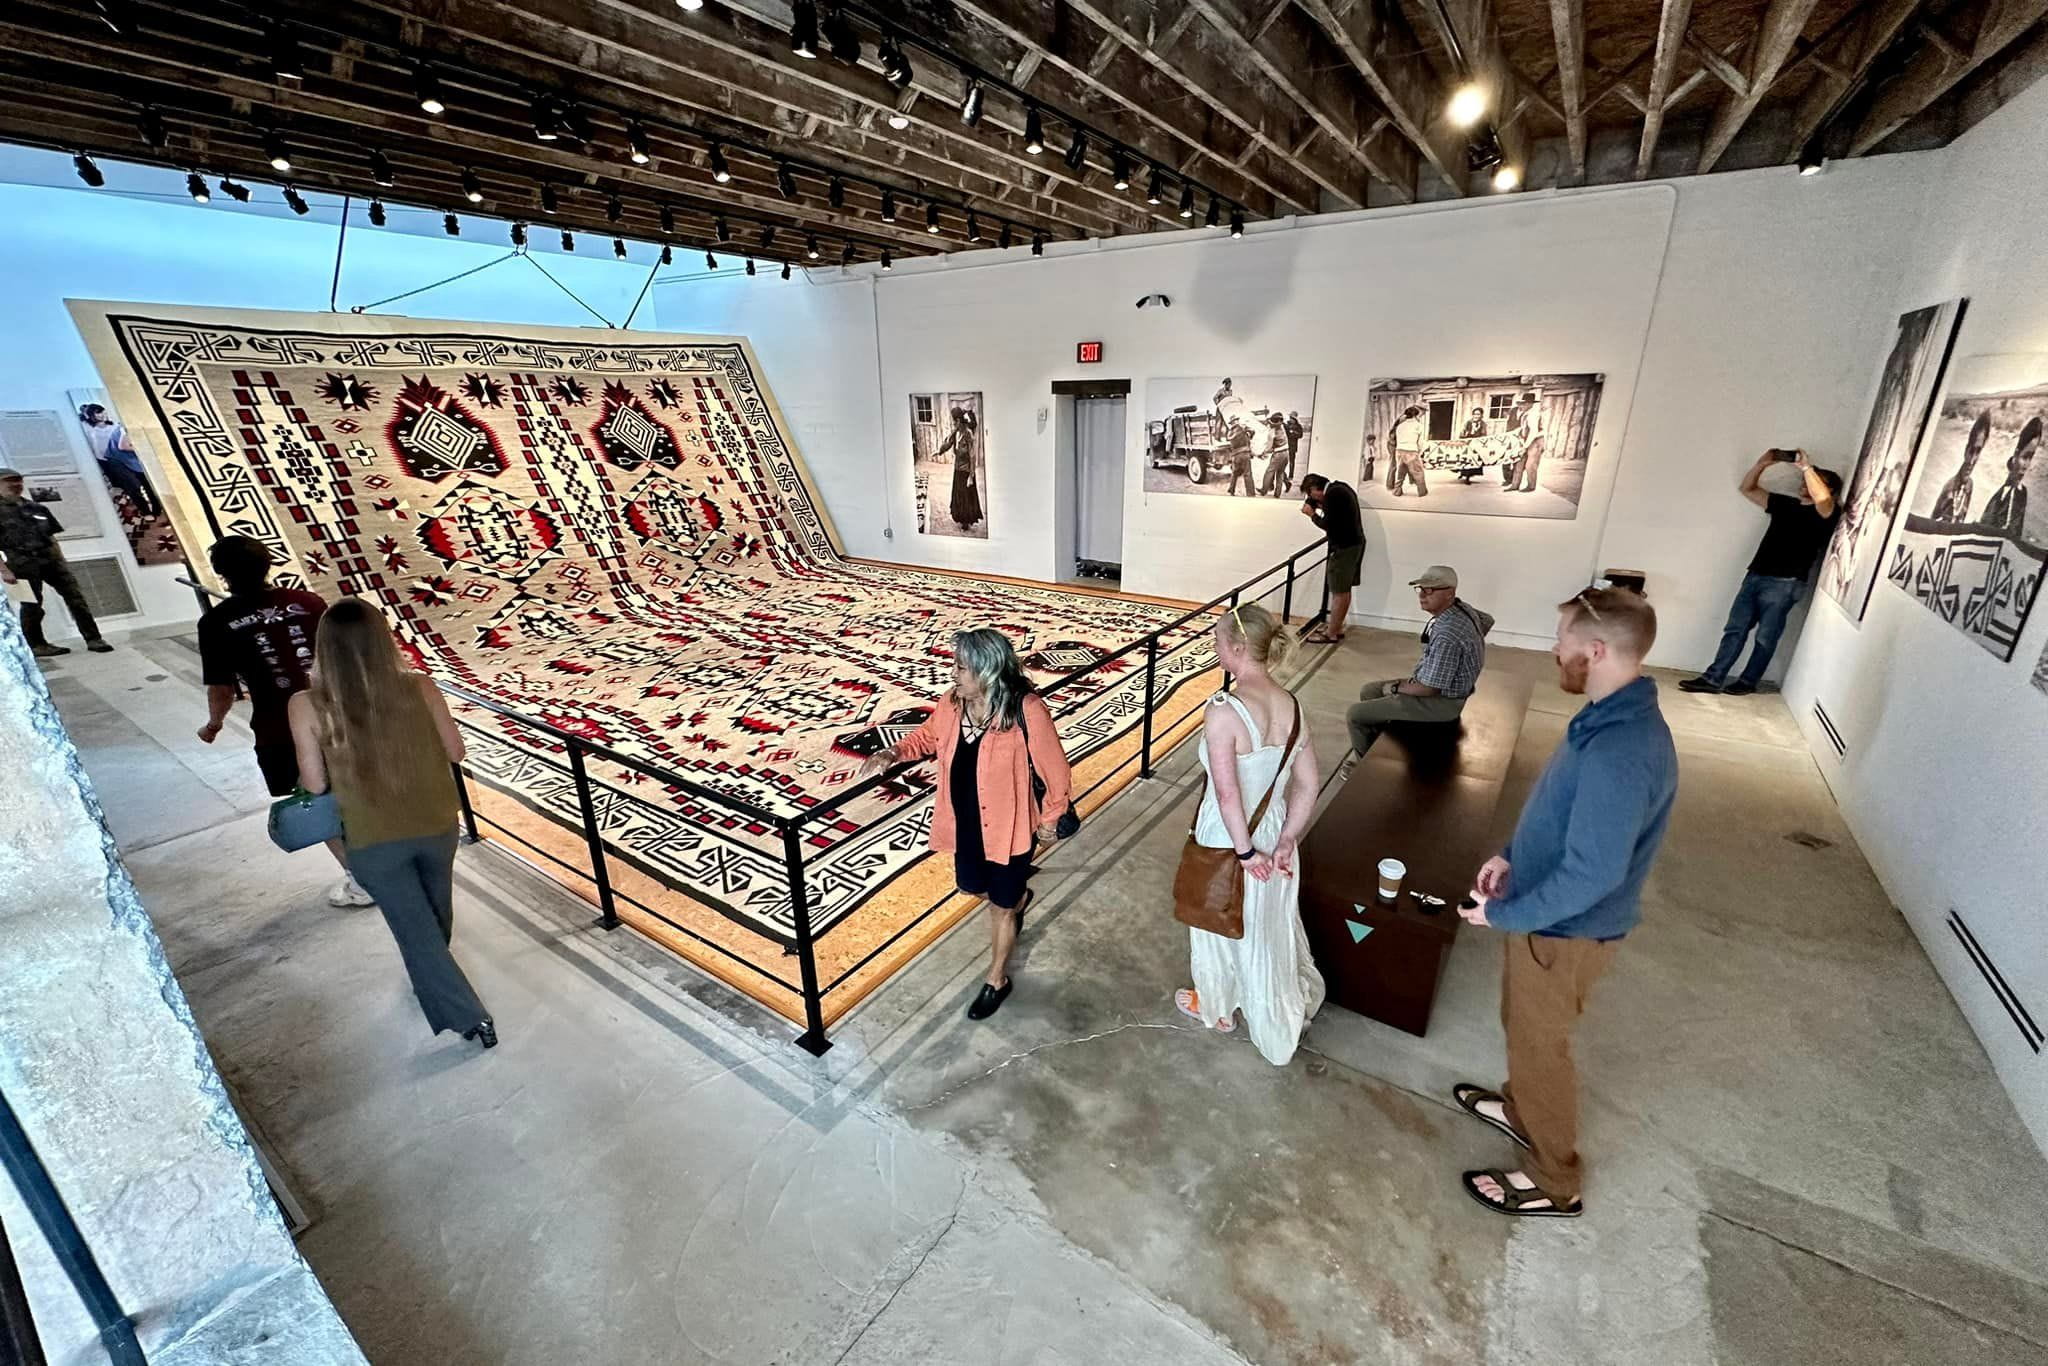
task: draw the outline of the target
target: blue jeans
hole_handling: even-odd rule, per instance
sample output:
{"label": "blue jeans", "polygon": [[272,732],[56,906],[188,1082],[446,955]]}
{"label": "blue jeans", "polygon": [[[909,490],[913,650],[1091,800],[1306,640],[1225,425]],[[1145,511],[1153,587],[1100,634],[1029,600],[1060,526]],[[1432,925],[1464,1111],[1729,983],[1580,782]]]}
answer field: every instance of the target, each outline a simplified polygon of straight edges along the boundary
{"label": "blue jeans", "polygon": [[1746,575],[1732,605],[1716,657],[1703,676],[1717,686],[1723,685],[1742,651],[1745,640],[1754,628],[1755,641],[1740,681],[1753,687],[1760,682],[1772,659],[1790,612],[1805,594],[1805,580],[1750,574]]}

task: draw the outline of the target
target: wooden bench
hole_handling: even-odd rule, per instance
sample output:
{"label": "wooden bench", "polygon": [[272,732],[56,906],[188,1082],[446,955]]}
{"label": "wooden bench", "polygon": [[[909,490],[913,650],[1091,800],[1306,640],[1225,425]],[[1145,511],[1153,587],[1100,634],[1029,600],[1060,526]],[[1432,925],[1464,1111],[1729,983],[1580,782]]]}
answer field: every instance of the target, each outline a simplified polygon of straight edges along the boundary
{"label": "wooden bench", "polygon": [[[1392,725],[1359,762],[1303,840],[1301,910],[1316,964],[1326,980],[1329,1001],[1416,1035],[1425,1034],[1438,984],[1461,921],[1456,910],[1481,864],[1506,842],[1500,799],[1529,704],[1532,689],[1525,680],[1488,671],[1455,725]],[[1399,898],[1391,903],[1378,898],[1378,862],[1387,856],[1401,860],[1408,869]],[[1421,892],[1443,899],[1442,906],[1428,906],[1410,893]]]}

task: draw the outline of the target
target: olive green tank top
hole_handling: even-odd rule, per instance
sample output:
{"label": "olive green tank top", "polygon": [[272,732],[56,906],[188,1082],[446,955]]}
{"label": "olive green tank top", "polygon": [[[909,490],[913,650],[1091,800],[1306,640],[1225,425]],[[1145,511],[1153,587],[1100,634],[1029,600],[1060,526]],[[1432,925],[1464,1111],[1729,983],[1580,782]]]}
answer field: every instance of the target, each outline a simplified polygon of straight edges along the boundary
{"label": "olive green tank top", "polygon": [[459,807],[452,767],[423,696],[406,716],[393,717],[374,740],[374,756],[382,777],[383,796],[356,790],[342,766],[329,762],[329,776],[341,817],[345,843],[355,849],[393,841],[442,835],[454,830]]}

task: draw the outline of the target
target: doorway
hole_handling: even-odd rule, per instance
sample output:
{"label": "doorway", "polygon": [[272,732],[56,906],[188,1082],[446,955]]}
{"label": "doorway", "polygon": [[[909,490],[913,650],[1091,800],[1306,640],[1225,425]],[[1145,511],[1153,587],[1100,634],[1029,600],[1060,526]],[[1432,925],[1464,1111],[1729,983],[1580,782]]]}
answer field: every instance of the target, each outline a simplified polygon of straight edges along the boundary
{"label": "doorway", "polygon": [[1079,578],[1116,581],[1121,579],[1123,500],[1126,481],[1123,456],[1126,427],[1126,398],[1120,396],[1078,396],[1074,402],[1075,511],[1074,572]]}

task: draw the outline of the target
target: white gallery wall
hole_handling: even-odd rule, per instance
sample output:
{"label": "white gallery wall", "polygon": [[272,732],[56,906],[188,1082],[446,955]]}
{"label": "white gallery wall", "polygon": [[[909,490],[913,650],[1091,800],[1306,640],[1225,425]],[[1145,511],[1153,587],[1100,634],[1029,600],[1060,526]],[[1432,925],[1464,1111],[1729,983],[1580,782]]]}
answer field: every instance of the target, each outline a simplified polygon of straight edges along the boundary
{"label": "white gallery wall", "polygon": [[[2037,602],[2011,660],[2003,663],[1880,575],[1860,627],[1828,601],[1814,606],[1785,693],[1868,859],[1918,935],[1976,1030],[2039,1143],[2048,1150],[2048,1058],[2035,1052],[1946,921],[1957,910],[2035,1022],[2048,1029],[2048,701],[2029,679],[2048,642],[2048,604]],[[2038,84],[1940,154],[1918,253],[1905,260],[1880,296],[1888,316],[1961,295],[1970,301],[1954,350],[1955,360],[1994,355],[2037,376],[2048,375],[2048,259],[2042,225],[2048,222],[2048,182],[2038,172],[2048,139],[2048,81]],[[1847,745],[1839,760],[1812,712],[1822,704]],[[1882,345],[1866,349],[1866,392],[1874,392]],[[1979,476],[1996,483],[2002,467]]]}
{"label": "white gallery wall", "polygon": [[[184,571],[176,565],[136,566],[73,416],[66,393],[102,384],[63,302],[67,298],[103,298],[270,309],[325,310],[334,284],[339,201],[315,195],[307,218],[269,216],[217,198],[203,209],[185,199],[182,173],[106,164],[109,189],[96,191],[77,185],[0,184],[0,222],[8,226],[0,270],[5,326],[0,328],[0,410],[55,410],[61,415],[108,536],[64,541],[70,559],[120,555],[141,612],[103,623],[114,632],[191,620],[193,595],[174,581]],[[343,310],[426,285],[505,255],[500,227],[472,220],[472,233],[491,232],[490,242],[375,230],[357,204],[336,299]],[[526,262],[514,260],[376,311],[422,316],[597,327],[596,319]],[[547,256],[547,268],[607,317],[623,320],[649,271],[609,259]],[[69,158],[14,151],[5,173],[32,176],[36,157],[51,158],[68,177]],[[53,600],[50,607],[52,634],[69,634],[68,614]],[[122,187],[161,198],[135,198],[111,192]]]}

